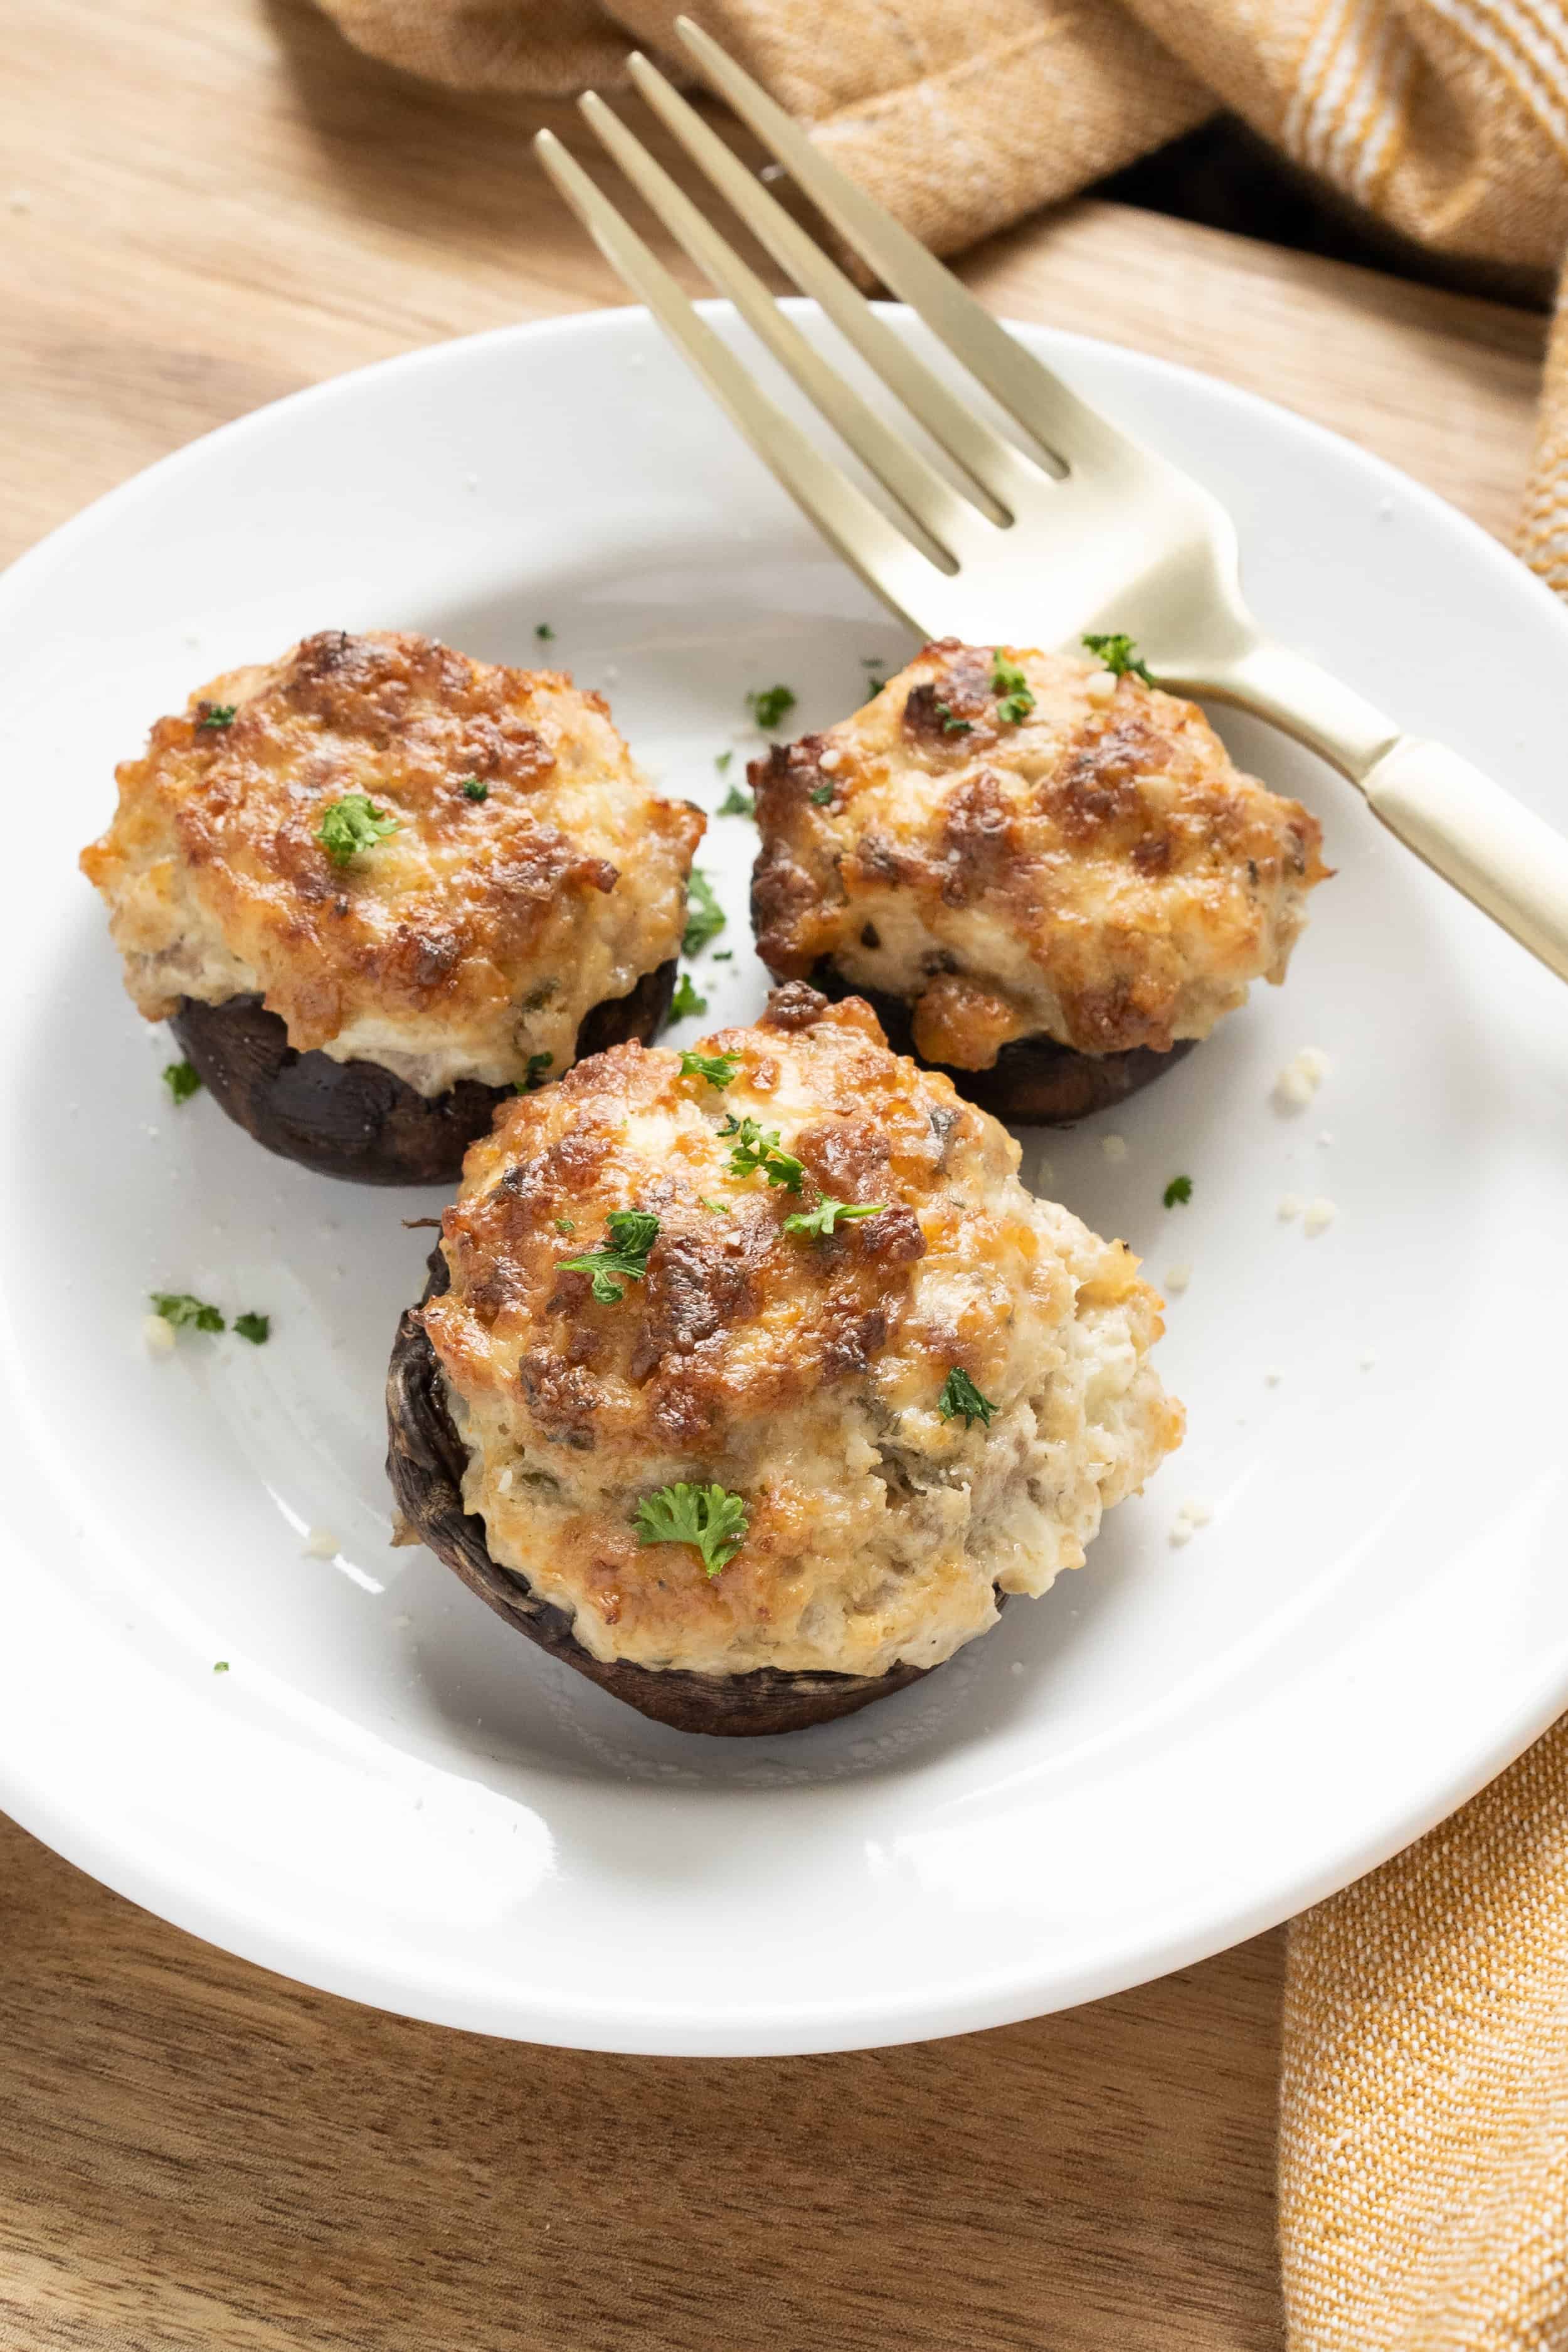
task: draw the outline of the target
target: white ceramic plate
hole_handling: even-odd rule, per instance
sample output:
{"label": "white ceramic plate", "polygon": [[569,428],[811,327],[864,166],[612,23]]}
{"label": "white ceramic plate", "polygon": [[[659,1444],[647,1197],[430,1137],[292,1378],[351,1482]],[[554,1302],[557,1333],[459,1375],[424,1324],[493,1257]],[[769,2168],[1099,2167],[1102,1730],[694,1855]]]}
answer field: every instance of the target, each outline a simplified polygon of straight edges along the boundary
{"label": "white ceramic plate", "polygon": [[[1226,726],[1238,755],[1320,811],[1335,866],[1289,977],[1114,1119],[1027,1144],[1025,1173],[1191,1283],[1172,1303],[1163,1370],[1191,1409],[1185,1450],[1109,1522],[1089,1562],[922,1685],[842,1724],[773,1742],[702,1741],[652,1726],[528,1648],[426,1553],[390,1548],[381,1388],[397,1311],[419,1288],[427,1238],[401,1225],[439,1199],[337,1186],[262,1154],[204,1097],[174,1111],[157,1076],[170,1045],[134,1016],[76,853],[110,811],[112,765],[197,682],[324,625],[425,628],[479,656],[528,663],[539,621],[668,785],[716,806],[715,754],[746,747],[744,690],[786,681],[815,725],[859,700],[863,656],[896,661],[904,643],[717,418],[640,312],[616,311],[447,345],[325,385],[212,436],[111,496],[23,561],[0,587],[11,908],[1,939],[5,1101],[0,1802],[68,1857],[188,1929],[318,1987],[454,2025],[583,2046],[685,2054],[816,2051],[953,2032],[1103,1994],[1255,1932],[1349,1880],[1473,1791],[1568,1702],[1568,1580],[1563,1573],[1563,1141],[1568,1132],[1568,998],[1378,830],[1347,788],[1256,726]],[[1559,793],[1568,616],[1493,542],[1408,480],[1278,409],[1131,353],[1020,327],[1089,397],[1206,480],[1238,517],[1249,590],[1262,620],[1546,809]],[[751,824],[716,819],[700,860],[720,877],[734,962],[697,965],[719,1020],[762,1003],[744,915]],[[271,1312],[268,1347],[189,1338],[163,1363],[143,1349],[143,1299],[157,1286]],[[1270,1107],[1274,1073],[1306,1043],[1333,1062],[1315,1104],[1293,1118]],[[1276,1215],[1287,1193],[1338,1204],[1320,1239]],[[1189,1496],[1215,1516],[1182,1549],[1168,1533]],[[1167,1213],[1162,1189],[1184,1171],[1194,1201]],[[306,1554],[308,1529],[331,1530],[336,1559]]]}

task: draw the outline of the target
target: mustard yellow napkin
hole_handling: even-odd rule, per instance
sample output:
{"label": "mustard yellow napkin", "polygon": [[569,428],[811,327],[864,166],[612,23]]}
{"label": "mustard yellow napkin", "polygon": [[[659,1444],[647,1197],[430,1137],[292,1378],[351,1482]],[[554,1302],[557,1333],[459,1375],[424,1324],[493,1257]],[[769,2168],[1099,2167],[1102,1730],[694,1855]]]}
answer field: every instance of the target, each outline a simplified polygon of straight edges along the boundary
{"label": "mustard yellow napkin", "polygon": [[1464,1810],[1401,1856],[1294,1924],[1288,1965],[1281,2119],[1281,2242],[1292,2352],[1561,2352],[1568,2344],[1568,1718]]}
{"label": "mustard yellow napkin", "polygon": [[1525,501],[1519,537],[1520,552],[1557,593],[1568,599],[1568,279],[1565,276],[1546,362],[1531,478]]}
{"label": "mustard yellow napkin", "polygon": [[[1294,157],[1408,236],[1475,260],[1554,268],[1568,249],[1568,18],[1556,0],[700,0],[702,19],[858,178],[940,250],[951,250],[1080,186],[1227,105]],[[1281,2137],[1282,2252],[1292,2352],[1568,2352],[1568,1721],[1447,1825],[1292,1927],[1288,1980]],[[554,92],[619,80],[627,37],[669,54],[675,5],[639,0],[323,0],[350,38],[402,67],[458,86]],[[1568,303],[1563,304],[1547,364],[1536,464],[1521,521],[1521,552],[1568,597]]]}

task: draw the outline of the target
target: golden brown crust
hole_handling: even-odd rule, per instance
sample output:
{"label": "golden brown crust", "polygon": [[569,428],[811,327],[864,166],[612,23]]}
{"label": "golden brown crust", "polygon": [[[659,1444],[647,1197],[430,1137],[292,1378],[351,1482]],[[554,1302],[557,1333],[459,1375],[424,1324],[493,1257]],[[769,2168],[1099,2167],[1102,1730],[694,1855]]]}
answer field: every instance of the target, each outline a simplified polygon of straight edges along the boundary
{"label": "golden brown crust", "polygon": [[[977,1147],[982,1115],[962,1107],[942,1138],[931,1125],[932,1081],[887,1053],[873,1017],[857,999],[831,1008],[816,997],[812,1026],[721,1030],[700,1042],[702,1054],[736,1055],[736,1077],[725,1090],[681,1074],[677,1053],[626,1045],[576,1067],[558,1086],[508,1106],[466,1161],[462,1192],[442,1225],[454,1288],[432,1311],[432,1333],[449,1375],[468,1393],[468,1308],[484,1327],[484,1380],[493,1381],[502,1333],[519,1337],[500,1350],[506,1380],[516,1374],[532,1426],[549,1440],[623,1454],[630,1465],[674,1444],[702,1475],[727,1448],[734,1423],[765,1418],[866,1364],[895,1312],[911,1258],[910,1202],[921,1200],[954,1136]],[[788,1036],[792,1099],[809,1091],[810,1124],[790,1121],[789,1148],[813,1173],[799,1193],[732,1174],[721,1121],[732,1113],[774,1128]],[[658,1214],[661,1226],[645,1279],[614,1307],[595,1301],[588,1274],[557,1271],[560,1259],[602,1244],[606,1213],[630,1206]],[[784,1220],[826,1190],[851,1202],[884,1201],[884,1214],[845,1225],[822,1244],[783,1236]],[[910,1337],[916,1357],[930,1356],[931,1334]]]}
{"label": "golden brown crust", "polygon": [[[1017,1146],[942,1078],[889,1053],[870,1010],[853,999],[835,1006],[799,985],[780,992],[755,1028],[718,1031],[699,1050],[734,1063],[729,1086],[682,1074],[679,1054],[622,1045],[503,1110],[491,1135],[473,1147],[442,1237],[452,1287],[423,1317],[472,1456],[467,1504],[484,1515],[490,1553],[571,1613],[593,1654],[724,1673],[758,1667],[880,1673],[898,1664],[933,1664],[994,1618],[994,1584],[1039,1591],[1059,1566],[1076,1564],[1100,1510],[1173,1444],[1180,1420],[1141,1361],[1158,1328],[1157,1305],[1121,1244],[1101,1243],[1063,1211],[1032,1201],[1016,1180]],[[742,1551],[714,1579],[688,1545],[640,1545],[632,1519],[639,1498],[679,1480],[717,1483],[745,1496],[751,1521]],[[1118,1381],[1137,1389],[1121,1437],[1084,1436],[1076,1300],[1083,1286],[1116,1298]],[[631,1208],[660,1221],[643,1278],[609,1304],[561,1260],[604,1245],[608,1214]],[[804,1172],[795,1192],[733,1169],[726,1119],[773,1129]],[[1050,1509],[1017,1500],[1030,1532],[1001,1539],[977,1525],[991,1482],[1040,1475],[1053,1444]],[[938,1398],[957,1367],[997,1406],[993,1430],[942,1417]],[[825,1194],[878,1210],[820,1238],[784,1231]]]}
{"label": "golden brown crust", "polygon": [[[643,1715],[686,1732],[727,1737],[771,1737],[840,1718],[923,1677],[925,1668],[906,1664],[865,1677],[830,1672],[789,1673],[761,1666],[738,1675],[649,1668],[623,1658],[598,1658],[576,1638],[570,1613],[540,1599],[524,1575],[500,1568],[489,1552],[484,1522],[464,1507],[466,1454],[447,1407],[444,1380],[417,1309],[401,1317],[387,1380],[388,1475],[407,1538],[418,1537],[512,1629]],[[437,1250],[421,1307],[447,1287],[447,1267]]]}
{"label": "golden brown crust", "polygon": [[986,1069],[1007,1041],[1041,1033],[1088,1055],[1109,1055],[1204,1034],[1256,978],[1281,979],[1310,889],[1325,877],[1316,819],[1236,769],[1196,706],[1125,675],[1106,699],[1100,664],[1009,646],[999,651],[1026,673],[1035,706],[1018,725],[1003,719],[991,649],[945,640],[929,646],[862,709],[827,731],[773,750],[752,767],[761,841],[752,903],[761,954],[774,974],[805,977],[825,959],[850,982],[911,1001],[920,1053],[962,1068]]}
{"label": "golden brown crust", "polygon": [[[525,1077],[530,1055],[546,1053],[562,1068],[588,1007],[622,995],[678,950],[690,858],[704,824],[699,811],[658,798],[637,772],[599,696],[576,691],[564,675],[488,666],[412,634],[326,632],[306,640],[278,663],[215,679],[181,716],[157,721],[145,756],[119,769],[120,807],[107,835],[82,856],[83,868],[107,898],[132,994],[150,1018],[166,1017],[182,995],[210,1003],[253,992],[285,1021],[291,1046],[383,1063],[428,1094],[463,1076],[499,1086]],[[397,831],[341,866],[319,838],[325,811],[357,792],[396,820]]]}

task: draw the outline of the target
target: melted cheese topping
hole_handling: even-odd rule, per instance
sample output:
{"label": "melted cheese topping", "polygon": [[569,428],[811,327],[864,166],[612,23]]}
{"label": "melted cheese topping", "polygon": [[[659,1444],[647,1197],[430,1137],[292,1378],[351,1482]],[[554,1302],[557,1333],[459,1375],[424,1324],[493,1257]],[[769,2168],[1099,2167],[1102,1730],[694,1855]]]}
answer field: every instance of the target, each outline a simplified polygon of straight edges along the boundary
{"label": "melted cheese topping", "polygon": [[[511,1104],[468,1156],[460,1196],[443,1222],[451,1289],[423,1310],[468,1454],[464,1501],[484,1518],[491,1556],[574,1617],[576,1636],[597,1658],[727,1674],[765,1666],[879,1675],[901,1661],[934,1665],[995,1621],[995,1591],[1035,1594],[1082,1559],[1105,1507],[1136,1488],[1180,1438],[1184,1417],[1147,1361],[1161,1307],[1123,1244],[1103,1242],[1062,1207],[1032,1199],[1017,1179],[1018,1147],[994,1118],[960,1100],[948,1079],[892,1054],[861,1000],[833,1006],[800,985],[779,991],[757,1027],[715,1032],[699,1050],[736,1058],[729,1087],[681,1075],[679,1054],[626,1044],[578,1066],[561,1084]],[[742,1551],[714,1578],[688,1544],[640,1544],[632,1522],[638,1501],[675,1481],[716,1482],[745,1497],[750,1525]],[[608,1211],[650,1211],[660,1222],[645,1273],[616,1305],[595,1302],[587,1275],[560,1270],[561,1258],[605,1245]],[[797,1193],[732,1171],[729,1116],[773,1129],[806,1172]],[[882,1209],[822,1240],[784,1232],[784,1219],[826,1195]],[[938,1399],[956,1366],[996,1408],[989,1429],[941,1416]]]}
{"label": "melted cheese topping", "polygon": [[[679,952],[691,856],[705,826],[698,810],[659,798],[636,766],[600,696],[576,691],[565,675],[489,667],[415,635],[326,633],[302,642],[279,662],[216,678],[180,717],[157,721],[145,756],[119,768],[120,807],[107,834],[82,855],[81,866],[107,901],[131,995],[149,1020],[168,1017],[184,995],[212,1003],[255,992],[284,1020],[295,1048],[376,1061],[429,1096],[465,1077],[500,1086],[525,1078],[531,1055],[548,1054],[557,1073],[570,1064],[582,1016]],[[398,824],[395,832],[340,866],[318,838],[324,812],[348,793],[363,793]],[[231,723],[211,724],[212,713],[233,706]]]}
{"label": "melted cheese topping", "polygon": [[1017,725],[1001,718],[992,648],[934,643],[851,718],[752,764],[761,844],[752,897],[760,951],[774,975],[805,978],[824,958],[853,982],[912,1001],[915,1040],[922,1055],[963,1068],[987,1068],[1010,1039],[1042,1034],[1097,1055],[1204,1036],[1258,977],[1281,982],[1311,887],[1326,877],[1316,819],[1237,769],[1197,707],[1126,675],[1106,694],[1107,671],[1086,658],[1001,647],[1026,674],[1035,706]]}

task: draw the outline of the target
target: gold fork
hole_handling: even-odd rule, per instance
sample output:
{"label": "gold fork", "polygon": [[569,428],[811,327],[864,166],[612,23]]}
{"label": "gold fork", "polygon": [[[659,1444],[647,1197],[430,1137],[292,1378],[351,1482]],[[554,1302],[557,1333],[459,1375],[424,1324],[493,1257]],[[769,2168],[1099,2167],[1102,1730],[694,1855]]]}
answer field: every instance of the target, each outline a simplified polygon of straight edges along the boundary
{"label": "gold fork", "polygon": [[593,92],[581,100],[587,121],[637,190],[891,499],[902,520],[894,521],[763,391],[642,239],[552,132],[534,141],[542,163],[615,269],[646,305],[763,461],[831,544],[899,616],[926,636],[1076,646],[1087,631],[1127,631],[1162,681],[1255,711],[1310,748],[1356,784],[1383,824],[1563,977],[1568,978],[1568,843],[1458,753],[1403,732],[1356,691],[1260,631],[1240,595],[1237,537],[1229,515],[1204,487],[1117,429],[1016,341],[914,237],[827,160],[793,120],[689,17],[677,29],[710,79],[842,236],[1041,449],[1041,461],[1026,455],[936,374],[657,69],[638,54],[629,60],[637,88],[771,257],[821,310],[959,470],[962,490],[855,391],[618,117]]}

